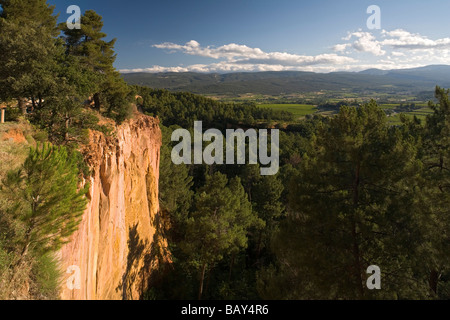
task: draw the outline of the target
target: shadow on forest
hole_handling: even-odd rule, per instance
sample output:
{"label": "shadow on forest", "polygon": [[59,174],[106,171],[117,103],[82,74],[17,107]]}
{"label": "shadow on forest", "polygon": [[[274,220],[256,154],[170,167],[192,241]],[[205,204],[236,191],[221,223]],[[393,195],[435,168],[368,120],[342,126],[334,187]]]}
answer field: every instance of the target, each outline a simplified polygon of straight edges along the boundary
{"label": "shadow on forest", "polygon": [[166,260],[170,255],[164,245],[165,241],[163,223],[160,214],[156,214],[151,223],[155,230],[154,238],[150,245],[148,239],[142,240],[138,231],[138,223],[128,229],[128,251],[126,269],[118,286],[115,292],[121,292],[123,300],[139,300],[143,299],[146,292],[152,285],[156,281],[161,278],[161,275],[166,268],[168,264]]}

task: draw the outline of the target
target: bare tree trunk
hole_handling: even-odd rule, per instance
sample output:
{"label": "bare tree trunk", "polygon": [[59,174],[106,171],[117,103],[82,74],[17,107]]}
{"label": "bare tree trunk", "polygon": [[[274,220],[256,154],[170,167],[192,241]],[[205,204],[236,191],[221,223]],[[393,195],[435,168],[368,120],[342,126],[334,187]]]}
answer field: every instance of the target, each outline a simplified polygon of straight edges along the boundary
{"label": "bare tree trunk", "polygon": [[69,130],[70,118],[66,112],[65,130],[65,141],[67,142],[69,139]]}

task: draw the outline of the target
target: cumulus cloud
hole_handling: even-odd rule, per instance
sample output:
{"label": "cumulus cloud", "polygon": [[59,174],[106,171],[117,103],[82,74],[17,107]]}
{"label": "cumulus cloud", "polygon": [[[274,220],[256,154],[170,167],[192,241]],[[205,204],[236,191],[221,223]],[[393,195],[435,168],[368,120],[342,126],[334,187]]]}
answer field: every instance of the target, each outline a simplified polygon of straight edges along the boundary
{"label": "cumulus cloud", "polygon": [[153,47],[171,52],[181,52],[185,54],[215,59],[220,61],[216,63],[191,65],[186,67],[168,67],[154,66],[149,68],[127,69],[120,70],[122,73],[137,72],[222,72],[249,71],[274,71],[299,70],[312,71],[311,66],[317,66],[319,70],[321,66],[327,66],[329,69],[336,65],[343,65],[355,62],[353,58],[332,53],[313,56],[301,55],[282,52],[265,52],[259,48],[253,48],[243,45],[233,43],[217,47],[208,46],[202,47],[198,41],[192,40],[183,45],[168,42],[154,45]]}
{"label": "cumulus cloud", "polygon": [[[301,71],[322,72],[345,71],[358,71],[371,68],[390,69],[412,68],[432,64],[450,64],[450,38],[443,38],[434,40],[424,35],[412,33],[402,29],[398,29],[390,31],[383,30],[379,32],[366,32],[361,29],[355,32],[348,32],[346,36],[342,38],[342,42],[331,47],[333,53],[324,53],[316,55],[302,55],[284,52],[266,52],[259,48],[250,47],[246,45],[233,43],[220,46],[202,46],[198,41],[192,40],[184,44],[179,44],[168,42],[153,45],[152,47],[172,53],[178,52],[188,55],[207,58],[217,60],[212,63],[198,64],[186,66],[154,66],[147,68],[125,69],[119,71],[123,73],[138,72],[148,72],[152,73],[167,72],[234,72],[257,71]],[[362,57],[361,53],[367,54]]]}
{"label": "cumulus cloud", "polygon": [[340,56],[336,54],[323,54],[316,56],[311,56],[299,55],[282,52],[265,52],[258,48],[252,48],[245,45],[241,45],[233,43],[214,48],[210,46],[206,47],[202,47],[197,41],[192,40],[184,45],[180,45],[172,43],[165,43],[152,46],[161,49],[166,49],[174,51],[180,51],[186,54],[217,59],[225,59],[231,63],[243,65],[244,64],[262,64],[288,66],[302,66],[320,64],[342,64],[352,62],[355,60],[345,56]]}
{"label": "cumulus cloud", "polygon": [[337,52],[343,52],[353,45],[350,44],[338,44],[333,47],[333,50]]}
{"label": "cumulus cloud", "polygon": [[[376,56],[384,56],[387,52],[387,50],[400,50],[404,49],[411,50],[425,50],[430,49],[443,50],[450,49],[450,38],[445,38],[434,40],[422,35],[412,33],[402,29],[398,29],[390,31],[382,30],[381,35],[383,39],[377,39],[371,32],[364,32],[360,30],[349,34],[342,39],[345,41],[350,41],[355,38],[354,42],[349,42],[336,45],[332,48],[336,52],[342,52],[349,48],[352,48],[357,51],[370,53]],[[404,53],[395,51],[394,56],[404,56]]]}
{"label": "cumulus cloud", "polygon": [[153,45],[153,47],[160,49],[165,49],[173,51],[180,51],[186,54],[217,59],[223,58],[231,60],[232,59],[241,57],[256,58],[260,56],[265,53],[261,49],[255,48],[251,48],[245,45],[239,45],[234,43],[222,46],[217,48],[207,47],[202,47],[196,40],[191,40],[184,45],[180,45],[168,42],[160,44]]}
{"label": "cumulus cloud", "polygon": [[382,49],[382,45],[381,44],[372,33],[359,31],[352,33],[348,34],[348,36],[343,38],[343,40],[348,41],[352,40],[352,38],[357,38],[354,42],[335,45],[333,48],[335,52],[343,52],[348,48],[352,48],[360,52],[367,52],[372,54],[376,56],[381,56],[386,54],[386,51]]}
{"label": "cumulus cloud", "polygon": [[398,30],[388,31],[383,30],[382,34],[387,38],[380,43],[385,46],[389,46],[396,49],[410,49],[414,50],[429,49],[446,49],[450,48],[450,38],[445,38],[434,40],[428,38],[419,34],[414,34],[402,29],[396,29]]}

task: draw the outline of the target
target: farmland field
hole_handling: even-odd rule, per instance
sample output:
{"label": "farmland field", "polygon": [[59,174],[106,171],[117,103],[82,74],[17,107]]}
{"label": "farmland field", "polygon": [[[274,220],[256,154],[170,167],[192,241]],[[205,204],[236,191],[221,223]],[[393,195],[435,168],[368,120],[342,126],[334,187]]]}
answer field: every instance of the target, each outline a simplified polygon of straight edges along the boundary
{"label": "farmland field", "polygon": [[[413,111],[409,112],[405,112],[405,116],[406,115],[412,118],[412,117],[416,116],[419,120],[424,121],[425,121],[427,116],[433,114],[433,110],[427,107],[423,107],[423,108]],[[396,113],[391,116],[388,117],[388,123],[392,125],[397,125],[401,124],[400,117],[400,113]]]}

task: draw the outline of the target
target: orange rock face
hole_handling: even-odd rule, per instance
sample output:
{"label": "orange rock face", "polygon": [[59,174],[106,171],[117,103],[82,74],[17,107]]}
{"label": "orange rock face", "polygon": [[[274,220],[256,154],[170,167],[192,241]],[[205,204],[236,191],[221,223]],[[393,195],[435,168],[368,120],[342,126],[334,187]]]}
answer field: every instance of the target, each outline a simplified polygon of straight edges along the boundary
{"label": "orange rock face", "polygon": [[77,232],[70,237],[70,242],[60,250],[61,266],[65,275],[62,284],[61,298],[74,300],[139,299],[145,290],[152,271],[166,251],[166,241],[158,236],[158,189],[161,134],[158,120],[144,115],[138,115],[135,119],[129,120],[117,128],[110,138],[99,132],[91,132],[89,145],[85,147],[84,153],[93,171],[90,180],[89,203]]}

